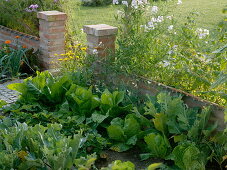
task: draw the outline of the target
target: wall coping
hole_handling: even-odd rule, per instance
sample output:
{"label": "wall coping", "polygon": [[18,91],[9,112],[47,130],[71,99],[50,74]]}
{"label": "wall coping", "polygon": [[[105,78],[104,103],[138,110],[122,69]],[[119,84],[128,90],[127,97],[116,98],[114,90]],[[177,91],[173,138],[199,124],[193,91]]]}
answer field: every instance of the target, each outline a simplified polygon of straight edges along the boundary
{"label": "wall coping", "polygon": [[3,30],[10,32],[14,34],[22,37],[31,39],[37,41],[41,40],[39,38],[39,37],[28,34],[14,30],[10,28],[0,25],[0,29]]}
{"label": "wall coping", "polygon": [[117,33],[118,29],[117,27],[109,26],[111,25],[102,24],[99,24],[95,25],[84,25],[83,28],[84,32],[89,35],[100,36],[104,36],[115,35]]}

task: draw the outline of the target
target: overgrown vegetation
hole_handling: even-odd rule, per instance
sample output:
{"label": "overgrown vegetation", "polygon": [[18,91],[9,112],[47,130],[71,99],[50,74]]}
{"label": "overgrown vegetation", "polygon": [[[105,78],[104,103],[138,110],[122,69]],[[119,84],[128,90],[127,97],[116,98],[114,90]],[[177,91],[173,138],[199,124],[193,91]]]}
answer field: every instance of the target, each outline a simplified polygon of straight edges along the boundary
{"label": "overgrown vegetation", "polygon": [[109,71],[125,72],[129,74],[133,74],[146,77],[176,88],[180,89],[221,105],[226,105],[226,84],[224,83],[217,88],[210,89],[213,82],[217,79],[218,75],[226,71],[226,41],[225,34],[226,26],[224,22],[220,23],[217,27],[217,30],[212,32],[206,29],[197,27],[196,22],[196,14],[193,13],[188,16],[188,20],[185,24],[180,26],[175,24],[176,23],[174,15],[168,15],[168,10],[174,8],[176,5],[176,1],[158,3],[159,6],[144,3],[140,4],[133,1],[128,1],[128,4],[124,5],[122,10],[117,17],[117,19],[121,24],[117,42],[118,46],[115,56],[107,57],[105,62],[107,68],[114,67]]}

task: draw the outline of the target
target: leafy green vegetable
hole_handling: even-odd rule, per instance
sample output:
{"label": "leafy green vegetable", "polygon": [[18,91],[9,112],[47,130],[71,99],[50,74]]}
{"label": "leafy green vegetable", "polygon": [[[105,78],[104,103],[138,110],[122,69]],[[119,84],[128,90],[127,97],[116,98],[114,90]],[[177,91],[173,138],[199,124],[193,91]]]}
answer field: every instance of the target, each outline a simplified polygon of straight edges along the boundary
{"label": "leafy green vegetable", "polygon": [[124,92],[120,91],[115,91],[112,93],[110,93],[107,89],[102,93],[101,98],[101,109],[103,113],[105,113],[109,112],[109,116],[113,118],[119,116],[119,115],[128,113],[131,108],[131,105],[123,106],[125,107],[120,106],[120,105],[124,98]]}
{"label": "leafy green vegetable", "polygon": [[127,150],[133,146],[134,145],[135,145],[138,139],[138,136],[141,132],[141,126],[139,121],[137,120],[140,119],[133,114],[128,114],[125,118],[124,120],[120,118],[116,118],[111,121],[111,124],[107,129],[108,134],[110,139],[111,139],[118,143],[112,146],[111,148],[116,151],[120,151],[121,152]]}
{"label": "leafy green vegetable", "polygon": [[47,128],[40,125],[35,125],[33,128],[24,123],[18,123],[14,126],[8,123],[9,119],[8,121],[4,120],[0,124],[2,128],[0,130],[0,169],[9,169],[13,168],[26,169],[35,168],[68,169],[72,168],[78,152],[80,141],[80,135],[76,135],[72,138],[66,137],[61,134],[60,131],[62,127],[58,124],[49,124]]}
{"label": "leafy green vegetable", "polygon": [[164,135],[164,137],[158,134],[152,133],[144,137],[144,141],[145,141],[147,145],[149,150],[150,150],[150,156],[153,157],[164,158],[168,155],[170,147],[170,145],[168,141],[165,137]]}
{"label": "leafy green vegetable", "polygon": [[181,144],[175,147],[172,153],[173,157],[173,159],[175,163],[179,168],[187,170],[205,170],[205,165],[203,161],[204,160],[203,157],[204,156],[195,145],[196,144],[190,143],[184,143],[186,144]]}

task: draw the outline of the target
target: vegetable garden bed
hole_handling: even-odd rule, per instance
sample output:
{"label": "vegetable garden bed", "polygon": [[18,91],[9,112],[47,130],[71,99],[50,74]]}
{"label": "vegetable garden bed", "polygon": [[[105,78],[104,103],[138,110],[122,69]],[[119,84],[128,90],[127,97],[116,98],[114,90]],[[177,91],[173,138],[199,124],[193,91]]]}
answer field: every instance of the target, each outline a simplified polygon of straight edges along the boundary
{"label": "vegetable garden bed", "polygon": [[0,129],[0,169],[19,168],[54,169],[58,168],[65,169],[94,169],[101,166],[104,166],[116,159],[124,161],[131,161],[134,163],[117,161],[102,169],[141,169],[147,167],[149,170],[157,168],[162,169],[204,169],[224,167],[226,159],[226,133],[222,132],[215,132],[217,128],[217,123],[211,124],[208,123],[211,113],[208,107],[200,108],[196,107],[192,108],[187,107],[178,95],[171,96],[166,92],[159,93],[155,96],[149,96],[147,99],[138,97],[133,91],[115,91],[111,92],[104,87],[93,84],[87,84],[82,75],[78,73],[69,73],[63,76],[57,77],[53,77],[49,72],[41,72],[36,77],[27,79],[22,83],[8,85],[10,89],[19,91],[21,95],[18,101],[14,104],[2,108],[5,116],[1,116]]}

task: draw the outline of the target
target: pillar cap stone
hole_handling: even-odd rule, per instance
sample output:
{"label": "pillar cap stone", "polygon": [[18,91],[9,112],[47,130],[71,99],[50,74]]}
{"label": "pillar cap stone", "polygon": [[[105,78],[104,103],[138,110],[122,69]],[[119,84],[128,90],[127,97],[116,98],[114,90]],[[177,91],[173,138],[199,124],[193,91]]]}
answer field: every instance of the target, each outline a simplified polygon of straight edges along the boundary
{"label": "pillar cap stone", "polygon": [[87,34],[97,36],[102,36],[115,35],[117,33],[118,29],[119,28],[111,26],[104,24],[99,24],[97,25],[85,25],[83,28],[84,32]]}
{"label": "pillar cap stone", "polygon": [[46,21],[51,21],[49,22],[54,21],[62,21],[67,19],[67,17],[66,13],[61,12],[57,11],[41,11],[43,12],[38,12],[37,14],[37,18],[42,19]]}

